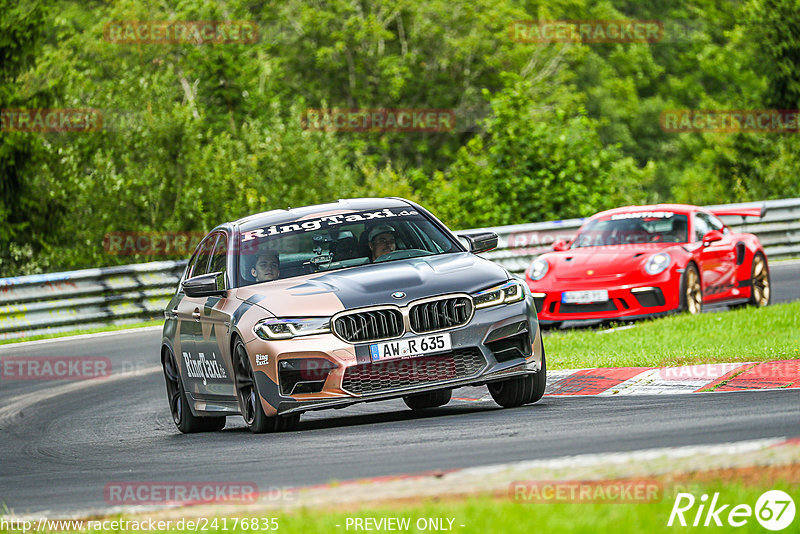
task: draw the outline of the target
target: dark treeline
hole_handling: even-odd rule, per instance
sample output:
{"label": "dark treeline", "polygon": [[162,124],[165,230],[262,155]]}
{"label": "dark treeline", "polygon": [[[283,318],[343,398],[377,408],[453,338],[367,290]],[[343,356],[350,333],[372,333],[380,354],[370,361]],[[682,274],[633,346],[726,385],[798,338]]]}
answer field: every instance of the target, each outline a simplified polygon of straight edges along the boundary
{"label": "dark treeline", "polygon": [[[455,229],[583,216],[619,204],[672,201],[702,204],[800,196],[800,141],[789,133],[669,133],[659,125],[664,110],[793,110],[800,107],[800,13],[796,0],[654,0],[649,2],[570,0],[178,0],[66,1],[0,0],[0,109],[93,108],[102,113],[103,128],[79,132],[20,132],[4,123],[0,148],[0,276],[5,276],[158,259],[144,256],[114,256],[103,249],[103,236],[111,232],[203,232],[221,222],[260,211],[358,196],[403,196],[422,202]],[[454,109],[456,128],[442,132],[340,132],[305,129],[302,116],[307,109]],[[566,42],[534,43],[512,38],[511,22],[529,20],[622,20],[656,20],[665,28],[656,42],[596,43]],[[258,41],[227,44],[135,44],[116,42],[108,36],[113,21],[240,21],[256,25]]]}

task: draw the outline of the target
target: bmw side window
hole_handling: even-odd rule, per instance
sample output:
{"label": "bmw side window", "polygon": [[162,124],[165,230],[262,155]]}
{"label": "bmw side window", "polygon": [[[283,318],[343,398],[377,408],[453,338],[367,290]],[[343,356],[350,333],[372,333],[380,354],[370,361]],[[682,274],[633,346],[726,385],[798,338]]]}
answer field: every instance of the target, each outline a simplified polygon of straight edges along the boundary
{"label": "bmw side window", "polygon": [[439,253],[443,252],[443,248],[437,243],[433,240],[423,231],[416,224],[412,224],[411,227],[414,233],[416,239],[422,244],[421,248],[432,252]]}
{"label": "bmw side window", "polygon": [[212,256],[208,273],[220,272],[227,273],[227,249],[226,236],[223,234],[219,234],[219,238],[216,243]]}
{"label": "bmw side window", "polygon": [[194,277],[209,273],[209,266],[212,253],[214,246],[219,235],[215,233],[204,240],[201,244],[197,252],[197,261],[193,270],[189,275],[189,277]]}
{"label": "bmw side window", "polygon": [[[196,264],[197,260],[199,256],[199,253],[195,253],[190,260],[184,273],[184,275],[180,282],[182,282],[191,277]],[[180,283],[179,286],[180,288]]]}
{"label": "bmw side window", "polygon": [[694,233],[695,237],[694,241],[702,241],[703,236],[711,229],[708,223],[702,216],[702,214],[697,213],[694,218]]}

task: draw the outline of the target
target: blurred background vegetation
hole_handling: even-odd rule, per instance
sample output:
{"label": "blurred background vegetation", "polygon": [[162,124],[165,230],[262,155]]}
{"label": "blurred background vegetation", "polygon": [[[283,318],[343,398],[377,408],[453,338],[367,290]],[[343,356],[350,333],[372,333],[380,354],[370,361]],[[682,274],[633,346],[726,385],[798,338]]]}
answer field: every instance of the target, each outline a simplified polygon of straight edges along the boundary
{"label": "blurred background vegetation", "polygon": [[[615,0],[172,0],[68,1],[0,0],[0,108],[96,108],[103,113],[104,128],[98,132],[48,133],[0,132],[0,277],[156,259],[106,254],[102,236],[119,231],[207,231],[218,223],[261,211],[359,196],[403,196],[420,202],[456,229],[577,217],[620,204],[671,201],[704,204],[800,196],[800,141],[792,134],[665,133],[658,124],[661,111],[672,109],[798,109],[800,105],[800,12],[796,0]],[[300,119],[306,108],[444,108],[457,110],[458,124],[452,133],[304,131]],[[522,43],[511,40],[508,25],[514,20],[646,19],[664,21],[665,37],[657,43]],[[256,44],[117,44],[103,38],[108,21],[250,20],[260,28]]]}

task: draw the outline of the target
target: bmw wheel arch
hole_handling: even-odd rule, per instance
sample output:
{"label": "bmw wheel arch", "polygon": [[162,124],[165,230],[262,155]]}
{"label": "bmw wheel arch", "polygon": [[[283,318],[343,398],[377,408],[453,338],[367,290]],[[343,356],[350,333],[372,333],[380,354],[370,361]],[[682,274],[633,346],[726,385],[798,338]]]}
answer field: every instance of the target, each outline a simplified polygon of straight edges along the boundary
{"label": "bmw wheel arch", "polygon": [[543,344],[540,338],[541,348],[541,367],[539,371],[535,373],[521,377],[504,380],[487,384],[490,394],[497,404],[505,408],[515,407],[536,402],[541,399],[544,394],[546,386],[546,358]]}
{"label": "bmw wheel arch", "polygon": [[194,415],[186,394],[178,365],[173,350],[165,346],[162,350],[162,367],[165,379],[168,400],[173,421],[181,433],[191,433],[220,430],[225,427],[226,417],[203,417]]}
{"label": "bmw wheel arch", "polygon": [[256,378],[245,345],[239,336],[234,336],[233,341],[232,361],[234,370],[235,388],[242,416],[249,430],[254,433],[262,433],[276,431],[286,431],[294,429],[299,422],[300,414],[285,416],[278,415],[272,416],[267,416],[261,403],[261,396],[259,392]]}

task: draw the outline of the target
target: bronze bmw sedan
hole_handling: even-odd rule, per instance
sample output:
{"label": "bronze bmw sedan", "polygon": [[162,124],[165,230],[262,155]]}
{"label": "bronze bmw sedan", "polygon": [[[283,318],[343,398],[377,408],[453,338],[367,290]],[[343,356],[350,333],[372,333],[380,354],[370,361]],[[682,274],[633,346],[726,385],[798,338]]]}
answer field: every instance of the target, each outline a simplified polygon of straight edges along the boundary
{"label": "bronze bmw sedan", "polygon": [[253,433],[293,429],[304,411],[340,407],[359,402],[400,398],[413,410],[442,406],[449,402],[453,388],[486,384],[494,400],[504,408],[538,401],[544,393],[546,374],[545,355],[530,290],[502,267],[475,254],[496,247],[497,235],[490,233],[455,235],[423,207],[400,198],[345,199],[335,203],[262,213],[216,227],[199,243],[167,308],[160,353],[172,417],[181,433],[223,429],[227,416],[240,414]]}

